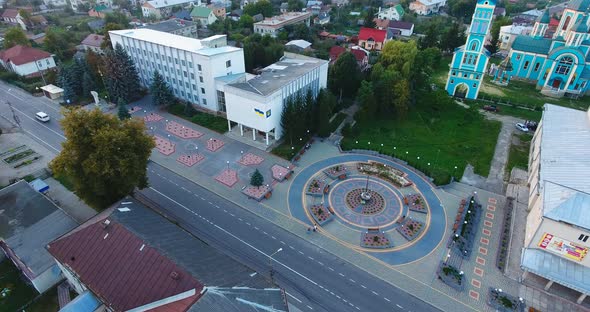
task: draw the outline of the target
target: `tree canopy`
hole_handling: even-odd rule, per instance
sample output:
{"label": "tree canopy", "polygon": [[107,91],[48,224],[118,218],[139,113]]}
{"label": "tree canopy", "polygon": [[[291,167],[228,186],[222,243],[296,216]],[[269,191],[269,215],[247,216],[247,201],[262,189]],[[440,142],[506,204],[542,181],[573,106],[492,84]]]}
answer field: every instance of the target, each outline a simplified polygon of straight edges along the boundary
{"label": "tree canopy", "polygon": [[253,16],[257,14],[261,14],[265,17],[271,17],[273,14],[273,8],[271,3],[267,0],[261,0],[254,3],[250,3],[244,6],[243,11],[244,14],[249,14],[247,15]]}
{"label": "tree canopy", "polygon": [[4,49],[8,49],[17,45],[31,46],[31,44],[24,31],[19,27],[13,27],[6,31],[4,35],[4,41],[3,43]]}
{"label": "tree canopy", "polygon": [[264,67],[276,62],[284,55],[284,45],[278,41],[278,40],[267,35],[263,36],[255,33],[246,38],[243,45],[246,71],[250,72],[257,67]]}
{"label": "tree canopy", "polygon": [[117,44],[114,50],[107,50],[105,58],[105,76],[107,89],[112,102],[122,97],[128,104],[142,95],[138,72],[133,61],[120,44]]}
{"label": "tree canopy", "polygon": [[258,187],[262,186],[264,182],[264,178],[263,176],[257,168],[252,175],[250,180],[250,184],[253,186]]}
{"label": "tree canopy", "polygon": [[333,93],[339,96],[341,94],[347,97],[354,97],[360,85],[362,79],[362,75],[358,64],[354,55],[350,52],[346,52],[341,54],[335,63],[330,69],[330,72],[328,84]]}
{"label": "tree canopy", "polygon": [[152,98],[152,103],[156,106],[167,106],[175,102],[175,98],[173,94],[172,90],[165,80],[163,76],[156,70],[153,75],[152,82],[150,89],[151,94]]}
{"label": "tree canopy", "polygon": [[145,133],[145,127],[143,121],[131,118],[121,121],[115,116],[110,114],[105,114],[98,110],[72,109],[65,111],[61,124],[67,139],[62,145],[63,149],[57,157],[50,163],[50,167],[56,175],[67,177],[72,184],[75,193],[91,206],[102,209],[129,194],[137,187],[142,188],[147,187],[146,165],[152,149],[155,145],[153,139]]}

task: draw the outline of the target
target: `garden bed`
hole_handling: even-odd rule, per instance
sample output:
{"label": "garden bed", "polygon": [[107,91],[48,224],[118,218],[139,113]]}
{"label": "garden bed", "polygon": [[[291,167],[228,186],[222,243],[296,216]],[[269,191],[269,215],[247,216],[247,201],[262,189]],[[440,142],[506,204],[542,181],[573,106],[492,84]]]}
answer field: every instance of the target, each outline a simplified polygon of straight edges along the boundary
{"label": "garden bed", "polygon": [[22,151],[7,157],[3,159],[6,163],[11,164],[12,164],[31,155],[35,153],[32,149],[29,149]]}
{"label": "garden bed", "polygon": [[22,145],[12,148],[9,149],[1,153],[0,152],[0,157],[3,157],[16,152],[27,147],[26,145]]}
{"label": "garden bed", "polygon": [[382,249],[389,248],[393,246],[390,239],[383,232],[375,231],[369,231],[361,234],[361,241],[360,243],[361,247],[378,249]]}
{"label": "garden bed", "polygon": [[346,168],[342,165],[337,165],[332,167],[325,170],[324,169],[324,173],[333,179],[338,179],[342,180],[346,178],[347,177],[347,173]]}
{"label": "garden bed", "polygon": [[504,218],[502,227],[502,231],[500,237],[499,250],[497,254],[496,262],[497,268],[503,272],[505,268],[510,242],[510,235],[511,223],[513,207],[513,200],[509,200],[508,204],[504,211]]}
{"label": "garden bed", "polygon": [[426,204],[425,200],[424,199],[421,195],[417,194],[411,194],[405,197],[404,198],[404,204],[408,205],[410,210],[422,213],[427,213]]}
{"label": "garden bed", "polygon": [[357,169],[362,173],[371,175],[376,176],[392,183],[400,187],[404,187],[412,185],[412,182],[407,179],[402,171],[396,169],[391,167],[384,164],[374,162],[362,163],[362,162],[357,164]]}
{"label": "garden bed", "polygon": [[525,311],[525,304],[523,299],[505,293],[500,289],[489,288],[487,304],[497,311],[504,312],[510,312],[514,311],[523,312]]}
{"label": "garden bed", "polygon": [[456,248],[463,258],[469,258],[471,254],[481,215],[481,205],[476,200],[473,195],[468,202],[467,210],[462,213],[458,218],[460,222],[460,232],[455,234],[453,238],[454,246]]}
{"label": "garden bed", "polygon": [[324,207],[324,205],[320,204],[315,204],[317,205],[313,205],[309,208],[312,215],[315,220],[319,225],[323,225],[324,224],[332,219],[332,215],[329,211],[328,208]]}
{"label": "garden bed", "polygon": [[456,268],[448,264],[441,262],[437,271],[438,278],[444,283],[449,286],[455,289],[460,291],[464,290],[465,281],[465,277],[462,271],[460,271]]}
{"label": "garden bed", "polygon": [[272,189],[270,187],[264,186],[257,187],[255,186],[246,186],[242,191],[242,193],[249,197],[258,201],[260,201],[265,198],[269,198],[272,193]]}
{"label": "garden bed", "polygon": [[274,179],[280,182],[281,182],[286,179],[289,179],[293,171],[290,169],[276,164],[271,167],[271,169],[272,175]]}
{"label": "garden bed", "polygon": [[410,218],[408,218],[404,220],[400,226],[396,228],[399,233],[405,238],[409,241],[410,241],[417,237],[422,231],[424,227],[424,223],[421,222]]}
{"label": "garden bed", "polygon": [[312,196],[316,197],[320,197],[324,195],[328,191],[328,187],[325,183],[325,182],[315,179],[313,179],[309,184],[306,191],[306,194]]}

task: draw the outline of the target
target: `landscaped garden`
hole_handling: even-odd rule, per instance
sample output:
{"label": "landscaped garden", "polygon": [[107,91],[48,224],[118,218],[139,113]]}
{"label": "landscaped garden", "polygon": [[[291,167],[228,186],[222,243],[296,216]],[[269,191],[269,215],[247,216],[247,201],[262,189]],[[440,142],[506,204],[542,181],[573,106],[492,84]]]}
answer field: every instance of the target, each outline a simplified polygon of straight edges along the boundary
{"label": "landscaped garden", "polygon": [[342,165],[336,165],[324,171],[324,173],[333,179],[339,179],[341,180],[346,178],[347,176],[346,168]]}
{"label": "landscaped garden", "polygon": [[510,243],[510,236],[511,222],[513,207],[513,200],[509,199],[508,204],[505,208],[503,217],[502,230],[500,237],[499,251],[496,260],[496,264],[499,270],[504,271],[506,264],[507,257]]}
{"label": "landscaped garden", "polygon": [[359,149],[369,149],[404,160],[433,178],[436,184],[445,184],[449,182],[452,176],[459,178],[468,162],[475,167],[475,173],[484,176],[488,175],[490,166],[501,125],[501,122],[486,120],[476,109],[466,109],[454,103],[453,99],[449,98],[445,91],[423,93],[419,95],[415,105],[411,106],[407,114],[403,119],[395,120],[390,119],[358,121],[349,134],[345,136],[341,144],[342,148],[346,150]]}
{"label": "landscaped garden", "polygon": [[410,241],[417,237],[420,233],[424,227],[424,223],[421,222],[410,218],[408,218],[403,220],[401,225],[395,229],[405,238]]}
{"label": "landscaped garden", "polygon": [[35,151],[29,148],[28,149],[26,145],[22,145],[17,147],[9,149],[9,150],[2,152],[1,156],[3,161],[11,166],[16,169],[26,166],[41,158]]}
{"label": "landscaped garden", "polygon": [[525,304],[523,299],[518,297],[513,296],[505,293],[500,289],[490,288],[488,294],[488,304],[497,311],[506,312],[511,312],[515,311],[522,312],[525,310]]}
{"label": "landscaped garden", "polygon": [[441,281],[449,286],[458,290],[464,290],[464,283],[465,277],[463,273],[453,266],[443,262],[442,261],[437,272],[438,277]]}
{"label": "landscaped garden", "polygon": [[389,166],[382,164],[374,162],[370,162],[366,163],[357,163],[357,169],[362,173],[377,176],[386,180],[400,187],[404,187],[408,186],[413,183],[406,178],[406,174],[401,171]]}
{"label": "landscaped garden", "polygon": [[186,115],[185,110],[185,105],[177,103],[178,104],[173,104],[168,107],[168,112],[191,122],[202,126],[219,133],[224,133],[228,130],[228,126],[227,121],[225,118],[201,112],[195,112],[190,116]]}
{"label": "landscaped garden", "polygon": [[309,208],[314,218],[319,225],[322,225],[328,221],[331,220],[332,216],[331,214],[326,207],[325,208],[323,204],[315,204],[317,205],[313,205]]}
{"label": "landscaped garden", "polygon": [[328,186],[326,186],[325,182],[321,181],[317,179],[313,179],[309,184],[307,188],[306,194],[312,196],[320,197],[324,194],[328,192]]}
{"label": "landscaped garden", "polygon": [[[361,214],[367,215],[371,215],[380,213],[384,210],[385,206],[385,201],[383,197],[378,193],[374,191],[370,190],[360,189],[354,189],[346,194],[346,204],[351,210],[355,210],[361,206]],[[368,193],[371,197],[368,201],[362,200],[361,194],[364,192]]]}
{"label": "landscaped garden", "polygon": [[392,247],[391,241],[386,237],[385,233],[373,230],[369,230],[369,231],[362,233],[361,242],[361,246],[367,248],[376,248],[378,249],[383,248],[387,248]]}
{"label": "landscaped garden", "polygon": [[[475,197],[471,197],[468,202],[467,210],[458,216],[459,222],[462,221],[460,232],[455,234],[453,238],[454,246],[458,251],[459,254],[464,258],[468,258],[471,254],[481,214],[481,205],[476,201]],[[465,205],[465,202],[461,203]]]}
{"label": "landscaped garden", "polygon": [[427,212],[426,208],[426,204],[425,201],[421,195],[417,194],[411,194],[405,197],[404,198],[404,203],[408,206],[410,210],[418,212],[425,213]]}

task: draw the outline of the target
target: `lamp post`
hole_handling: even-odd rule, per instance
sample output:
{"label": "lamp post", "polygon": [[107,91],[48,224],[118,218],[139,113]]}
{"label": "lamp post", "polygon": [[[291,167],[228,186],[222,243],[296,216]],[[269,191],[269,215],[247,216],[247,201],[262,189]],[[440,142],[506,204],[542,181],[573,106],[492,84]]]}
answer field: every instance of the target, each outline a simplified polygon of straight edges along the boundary
{"label": "lamp post", "polygon": [[270,273],[271,283],[274,284],[274,279],[273,281],[274,273],[272,263],[274,259],[272,257],[276,254],[282,251],[284,249],[280,248],[268,256],[269,258],[269,263]]}
{"label": "lamp post", "polygon": [[230,163],[229,159],[227,162],[226,160],[227,166],[227,170],[229,173],[230,168],[229,167]]}

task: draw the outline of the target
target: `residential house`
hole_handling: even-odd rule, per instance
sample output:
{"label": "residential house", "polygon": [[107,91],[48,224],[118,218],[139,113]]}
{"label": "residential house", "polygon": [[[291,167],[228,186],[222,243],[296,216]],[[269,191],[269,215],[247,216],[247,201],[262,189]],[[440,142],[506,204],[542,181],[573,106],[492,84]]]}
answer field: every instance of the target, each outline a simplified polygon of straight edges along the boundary
{"label": "residential house", "polygon": [[142,4],[142,14],[144,17],[148,17],[152,16],[158,19],[167,18],[172,15],[172,9],[175,7],[179,7],[183,8],[193,6],[201,6],[201,0],[150,0]]}
{"label": "residential house", "polygon": [[371,28],[361,27],[358,37],[358,45],[363,48],[370,51],[376,50],[377,51],[381,51],[386,40],[387,32],[388,31],[375,29]]}
{"label": "residential house", "polygon": [[63,7],[68,5],[67,1],[65,0],[43,0],[43,3],[48,7]]}
{"label": "residential house", "polygon": [[28,35],[27,34],[27,38],[32,41],[40,45],[43,44],[45,39],[46,35],[45,33],[38,33],[40,34]]}
{"label": "residential house", "polygon": [[102,19],[96,19],[98,20],[89,21],[87,24],[91,30],[91,31],[96,32],[103,29],[105,25],[105,21]]}
{"label": "residential house", "polygon": [[[362,71],[366,70],[369,66],[369,51],[363,49],[357,46],[350,48],[349,51],[356,59],[360,69]],[[342,54],[348,50],[344,47],[338,46],[332,46],[329,52],[329,65],[333,65]]]}
{"label": "residential house", "polygon": [[188,21],[183,19],[173,18],[163,21],[156,23],[145,25],[144,28],[160,31],[177,35],[192,38],[198,38],[197,27],[197,23],[192,21]]}
{"label": "residential house", "polygon": [[350,1],[351,0],[331,0],[331,4],[339,7],[342,6],[348,5]]}
{"label": "residential house", "polygon": [[257,2],[257,0],[240,0],[240,10],[241,8],[243,11],[244,7],[245,6],[249,4],[253,4]]}
{"label": "residential house", "polygon": [[511,49],[513,43],[517,36],[522,35],[529,35],[532,31],[534,27],[531,26],[508,25],[500,27],[499,38],[499,49],[502,50],[506,50],[506,51]]}
{"label": "residential house", "polygon": [[493,13],[494,17],[501,17],[506,16],[506,9],[502,7],[496,7]]}
{"label": "residential house", "polygon": [[[590,292],[590,258],[588,254],[590,247],[590,160],[590,112],[545,103],[540,122],[531,141],[527,185],[529,185],[528,204],[524,236],[524,248],[518,250],[517,257],[524,272],[520,277],[524,282],[531,281],[550,294],[557,283],[559,287],[556,296],[567,300],[577,293],[577,303],[582,304]],[[561,296],[567,288],[572,296]],[[524,220],[514,220],[522,224]],[[585,309],[581,305],[579,310]]]}
{"label": "residential house", "polygon": [[256,23],[257,22],[263,21],[264,20],[264,16],[260,13],[258,14],[257,14],[253,16],[251,17],[253,17],[253,21]]}
{"label": "residential house", "polygon": [[388,7],[394,6],[400,3],[400,0],[384,0],[383,2],[383,6]]}
{"label": "residential house", "polygon": [[306,6],[306,11],[312,13],[312,15],[318,15],[322,9],[323,3],[322,1],[312,0],[308,0]]}
{"label": "residential house", "polygon": [[375,28],[378,29],[382,30],[386,30],[389,25],[390,20],[384,19],[374,18],[373,21],[375,24]]}
{"label": "residential house", "polygon": [[88,15],[92,17],[97,17],[103,19],[105,18],[107,13],[112,13],[113,11],[113,9],[105,5],[104,5],[100,4],[102,5],[97,5],[88,11]]}
{"label": "residential house", "polygon": [[311,45],[313,44],[309,42],[304,40],[298,39],[300,40],[292,40],[285,44],[286,49],[295,52],[300,53],[311,50]]}
{"label": "residential house", "polygon": [[226,15],[226,7],[218,4],[211,4],[207,6],[207,7],[211,9],[213,13],[217,18],[218,19],[224,19]]}
{"label": "residential house", "polygon": [[90,34],[82,41],[80,47],[84,50],[91,50],[96,53],[101,54],[103,53],[101,46],[104,41],[104,37],[103,35],[95,34]]}
{"label": "residential house", "polygon": [[346,48],[341,46],[333,46],[330,48],[329,55],[329,64],[332,65],[333,65],[342,53],[346,52]]}
{"label": "residential house", "polygon": [[262,21],[254,23],[254,32],[263,35],[267,34],[275,38],[283,28],[288,25],[293,25],[303,23],[310,27],[311,13],[309,12],[289,12],[284,14],[267,18]]}
{"label": "residential house", "polygon": [[[46,247],[78,296],[63,309],[70,311],[187,311],[200,312],[223,311],[270,311],[285,312],[289,310],[285,292],[248,267],[212,247],[133,198],[126,198],[115,207],[91,219],[78,228],[49,243]],[[82,310],[79,300],[85,300],[90,297],[93,306]]]}
{"label": "residential house", "polygon": [[428,15],[435,14],[439,13],[440,9],[446,5],[446,0],[418,0],[410,3],[409,9],[419,15]]}
{"label": "residential house", "polygon": [[206,7],[200,6],[195,6],[191,12],[192,21],[197,22],[201,25],[205,26],[209,25],[213,23],[217,20],[217,18],[211,9]]}
{"label": "residential house", "polygon": [[387,29],[388,33],[387,38],[390,39],[394,37],[402,36],[403,37],[408,37],[412,36],[414,28],[414,24],[409,22],[395,21],[390,21],[390,22]]}
{"label": "residential house", "polygon": [[0,51],[0,64],[7,70],[15,73],[20,76],[29,77],[40,76],[42,72],[56,68],[56,65],[52,55],[45,51],[21,45],[17,45],[8,49]]}
{"label": "residential house", "polygon": [[0,238],[0,248],[7,258],[11,260],[22,273],[23,277],[41,294],[63,280],[63,276],[50,254],[45,249],[46,244],[75,228],[79,225],[48,198],[36,190],[24,180],[0,189]]}
{"label": "residential house", "polygon": [[385,19],[395,21],[400,21],[404,14],[404,10],[400,4],[394,6],[383,9],[380,6],[377,15],[378,19]]}
{"label": "residential house", "polygon": [[231,12],[228,16],[231,20],[235,21],[239,21],[239,20],[243,13],[243,10],[239,9],[236,9],[232,11]]}
{"label": "residential house", "polygon": [[187,21],[191,21],[191,14],[190,16],[191,11],[186,9],[182,9],[182,10],[176,12],[172,14],[172,18],[185,20]]}
{"label": "residential house", "polygon": [[283,2],[282,4],[281,2],[280,8],[280,12],[281,14],[285,13],[289,11],[289,6],[287,2]]}
{"label": "residential house", "polygon": [[3,22],[12,25],[16,25],[20,26],[23,30],[27,29],[25,22],[22,18],[18,10],[16,9],[5,9],[1,17]]}
{"label": "residential house", "polygon": [[319,15],[314,18],[314,24],[321,25],[327,24],[330,23],[331,18],[329,13],[325,11],[323,11],[319,13]]}

